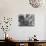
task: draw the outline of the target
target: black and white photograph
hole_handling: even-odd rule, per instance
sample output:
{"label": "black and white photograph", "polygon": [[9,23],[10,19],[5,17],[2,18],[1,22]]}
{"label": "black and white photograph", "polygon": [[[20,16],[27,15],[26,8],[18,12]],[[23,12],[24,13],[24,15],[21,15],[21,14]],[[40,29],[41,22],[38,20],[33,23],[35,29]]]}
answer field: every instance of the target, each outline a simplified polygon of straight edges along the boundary
{"label": "black and white photograph", "polygon": [[34,26],[35,24],[35,19],[34,14],[29,15],[31,14],[26,14],[25,16],[22,14],[20,14],[18,18],[19,26]]}

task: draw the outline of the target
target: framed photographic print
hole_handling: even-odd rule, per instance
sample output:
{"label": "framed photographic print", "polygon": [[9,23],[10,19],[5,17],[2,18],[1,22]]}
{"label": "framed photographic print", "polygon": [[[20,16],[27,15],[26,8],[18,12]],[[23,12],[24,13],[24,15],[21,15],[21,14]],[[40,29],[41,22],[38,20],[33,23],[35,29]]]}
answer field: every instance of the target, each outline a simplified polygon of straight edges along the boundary
{"label": "framed photographic print", "polygon": [[34,26],[35,24],[35,16],[33,14],[29,15],[31,14],[26,14],[25,16],[22,14],[21,13],[18,17],[19,26]]}

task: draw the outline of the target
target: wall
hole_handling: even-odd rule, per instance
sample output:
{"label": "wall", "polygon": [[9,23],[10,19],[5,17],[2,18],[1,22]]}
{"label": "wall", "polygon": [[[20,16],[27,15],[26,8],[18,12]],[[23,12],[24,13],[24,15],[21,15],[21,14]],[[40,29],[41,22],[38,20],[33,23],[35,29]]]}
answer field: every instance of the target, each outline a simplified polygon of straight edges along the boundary
{"label": "wall", "polygon": [[45,23],[44,26],[45,26],[44,31],[44,39],[46,39],[46,14],[45,16],[45,20],[44,18]]}
{"label": "wall", "polygon": [[[44,18],[45,20],[45,16],[43,15],[46,15],[45,11],[46,13],[46,8],[44,8],[45,6],[44,7],[36,8],[31,7],[28,0],[0,0],[0,16],[3,17],[4,16],[9,17],[13,17],[13,20],[12,25],[10,31],[8,31],[10,34],[18,40],[26,40],[30,37],[31,37],[35,34],[36,34],[38,39],[40,40],[44,40],[45,39],[44,34],[45,36],[44,32],[45,33],[44,29],[45,30],[44,26],[45,28],[44,24],[45,24]],[[33,27],[21,27],[17,26],[18,24],[17,20],[18,22],[18,15],[20,14],[24,14],[25,16],[26,12],[28,14],[34,14],[35,16],[35,26]],[[1,39],[4,37],[0,36],[0,40]],[[0,33],[1,31],[0,35],[3,35],[1,34],[2,32],[1,30]]]}

